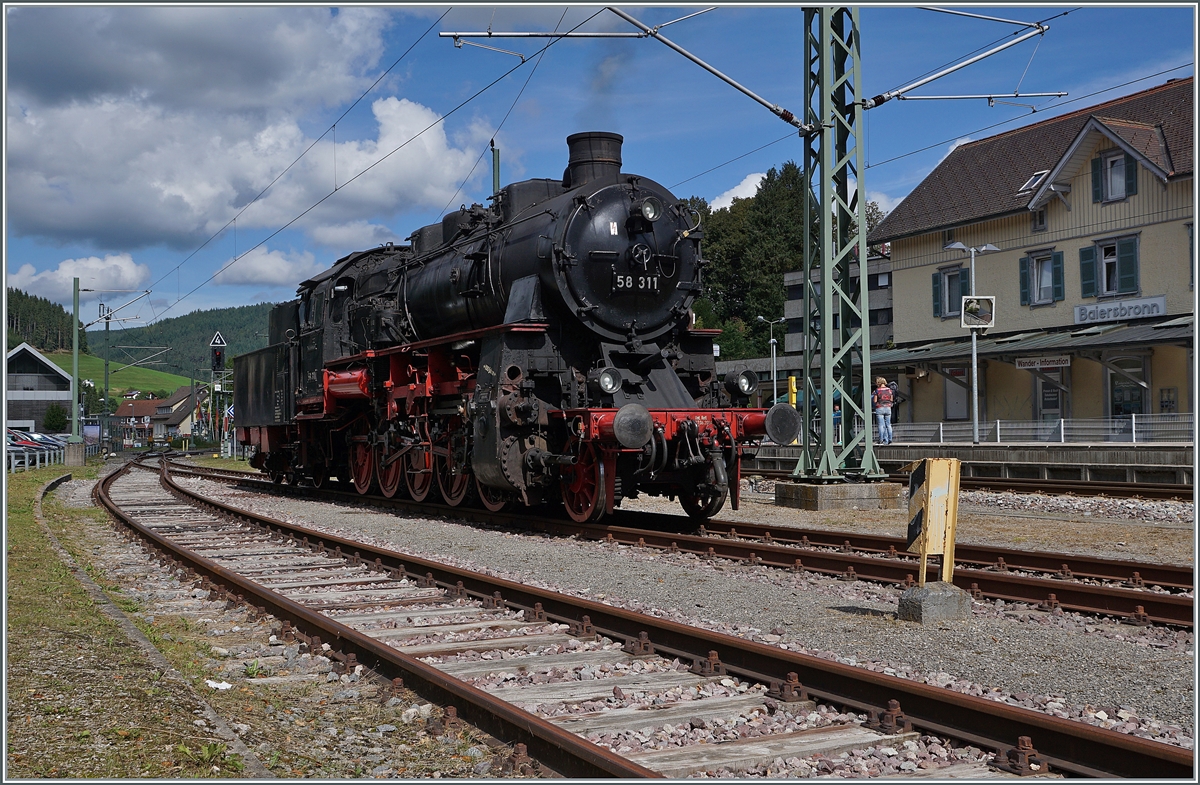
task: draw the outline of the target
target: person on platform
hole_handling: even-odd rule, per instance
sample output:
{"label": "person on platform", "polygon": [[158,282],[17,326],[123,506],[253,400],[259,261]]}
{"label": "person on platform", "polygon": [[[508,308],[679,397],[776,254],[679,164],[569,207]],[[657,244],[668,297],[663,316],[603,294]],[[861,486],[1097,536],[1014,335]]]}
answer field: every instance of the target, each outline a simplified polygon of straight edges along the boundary
{"label": "person on platform", "polygon": [[891,424],[892,406],[894,399],[894,393],[882,376],[875,379],[876,387],[872,395],[872,405],[875,417],[879,443],[883,445],[890,444],[892,440],[892,429]]}

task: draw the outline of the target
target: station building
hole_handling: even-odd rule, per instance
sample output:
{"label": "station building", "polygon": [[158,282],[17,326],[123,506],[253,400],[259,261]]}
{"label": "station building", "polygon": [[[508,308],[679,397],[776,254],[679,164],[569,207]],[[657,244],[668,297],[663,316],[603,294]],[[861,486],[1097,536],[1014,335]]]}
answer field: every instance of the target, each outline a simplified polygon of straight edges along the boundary
{"label": "station building", "polygon": [[1194,314],[1193,78],[1187,78],[957,147],[869,235],[871,245],[890,244],[890,301],[908,304],[890,311],[895,348],[872,351],[873,373],[898,381],[909,402],[899,418],[908,423],[970,420],[970,330],[961,326],[961,298],[970,293],[970,254],[947,246],[958,241],[968,248],[998,247],[975,256],[975,294],[995,296],[994,326],[978,339],[980,420],[1042,421],[1194,412],[1195,391],[1192,386]]}

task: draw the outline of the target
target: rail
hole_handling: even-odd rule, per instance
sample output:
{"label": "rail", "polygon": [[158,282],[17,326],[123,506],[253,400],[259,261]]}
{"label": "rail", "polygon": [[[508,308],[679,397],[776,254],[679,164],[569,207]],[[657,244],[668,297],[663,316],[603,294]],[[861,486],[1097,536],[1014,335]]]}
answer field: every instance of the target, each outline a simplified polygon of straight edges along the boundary
{"label": "rail", "polygon": [[[471,571],[272,519],[258,517],[217,500],[192,493],[164,478],[172,493],[190,497],[195,502],[266,528],[275,534],[326,551],[353,553],[355,561],[425,579],[423,585],[451,588],[477,597],[491,597],[512,609],[523,609],[544,618],[588,627],[615,640],[652,642],[655,651],[687,660],[719,661],[727,673],[768,683],[788,681],[816,698],[862,711],[895,704],[916,727],[1003,752],[1015,741],[1035,744],[1041,760],[1066,773],[1105,777],[1190,777],[1195,764],[1192,751],[1036,712],[697,628]],[[116,474],[98,484],[96,494],[120,521],[197,573],[224,584],[293,626],[310,627],[337,641],[344,657],[354,652],[359,662],[372,663],[384,676],[405,675],[405,680],[458,704],[476,689],[442,680],[427,665],[385,648],[373,639],[341,626],[195,555],[180,552],[162,535],[145,529],[120,512],[106,496]],[[555,744],[568,740],[526,713],[509,713],[502,737],[529,739],[557,760],[566,776],[614,774],[637,777],[602,750],[592,749],[588,762]],[[584,749],[572,743],[575,754]]]}

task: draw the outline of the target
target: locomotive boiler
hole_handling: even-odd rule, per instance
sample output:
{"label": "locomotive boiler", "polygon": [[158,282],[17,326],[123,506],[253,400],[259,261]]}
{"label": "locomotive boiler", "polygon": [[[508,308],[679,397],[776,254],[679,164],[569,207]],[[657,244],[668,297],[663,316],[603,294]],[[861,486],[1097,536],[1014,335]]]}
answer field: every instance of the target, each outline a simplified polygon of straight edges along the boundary
{"label": "locomotive boiler", "polygon": [[689,515],[706,519],[729,499],[736,509],[741,460],[767,435],[778,444],[792,442],[801,420],[793,407],[745,408],[758,383],[750,370],[716,379],[712,330],[694,330],[690,306],[702,291],[701,216],[652,179],[621,172],[621,135],[593,131],[568,136],[569,163],[561,179],[532,179],[505,186],[484,205],[465,206],[398,243],[350,254],[299,286],[298,297],[271,310],[268,347],[235,359],[235,404],[238,442],[257,449],[251,463],[277,480],[321,486],[334,477],[364,493],[441,500],[452,506],[477,502],[494,511],[513,504],[560,503],[576,521],[596,520],[639,493],[677,497]]}

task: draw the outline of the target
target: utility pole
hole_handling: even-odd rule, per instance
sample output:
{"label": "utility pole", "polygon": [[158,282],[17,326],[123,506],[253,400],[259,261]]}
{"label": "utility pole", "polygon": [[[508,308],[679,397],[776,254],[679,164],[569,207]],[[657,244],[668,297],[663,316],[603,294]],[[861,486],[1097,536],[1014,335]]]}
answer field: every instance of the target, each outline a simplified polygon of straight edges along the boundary
{"label": "utility pole", "polygon": [[[838,481],[853,473],[867,480],[885,477],[874,454],[872,441],[870,344],[866,278],[867,260],[863,157],[858,131],[863,110],[860,75],[858,9],[846,7],[805,9],[805,125],[815,129],[805,135],[805,227],[817,226],[818,236],[806,230],[803,266],[806,345],[803,354],[804,409],[814,404],[820,427],[814,435],[806,410],[801,457],[792,476],[822,482]],[[841,399],[845,432],[842,446],[834,436],[833,406],[836,397]],[[865,427],[858,435],[850,436],[855,416],[861,418]],[[854,360],[857,355],[860,372],[858,390],[854,390]],[[813,296],[813,273],[819,274],[819,297]],[[851,196],[851,180],[857,185]]]}
{"label": "utility pole", "polygon": [[[141,294],[115,309],[107,307],[102,301],[99,305],[99,315],[97,319],[84,326],[85,329],[103,320],[105,324],[105,340],[104,363],[105,376],[104,385],[104,399],[101,416],[101,438],[106,455],[112,452],[110,428],[111,422],[109,411],[111,404],[109,385],[109,331],[113,315],[150,294],[151,290],[140,290]],[[83,289],[82,291],[104,293],[132,292],[137,290],[111,290]],[[129,321],[123,318],[117,321]]]}

